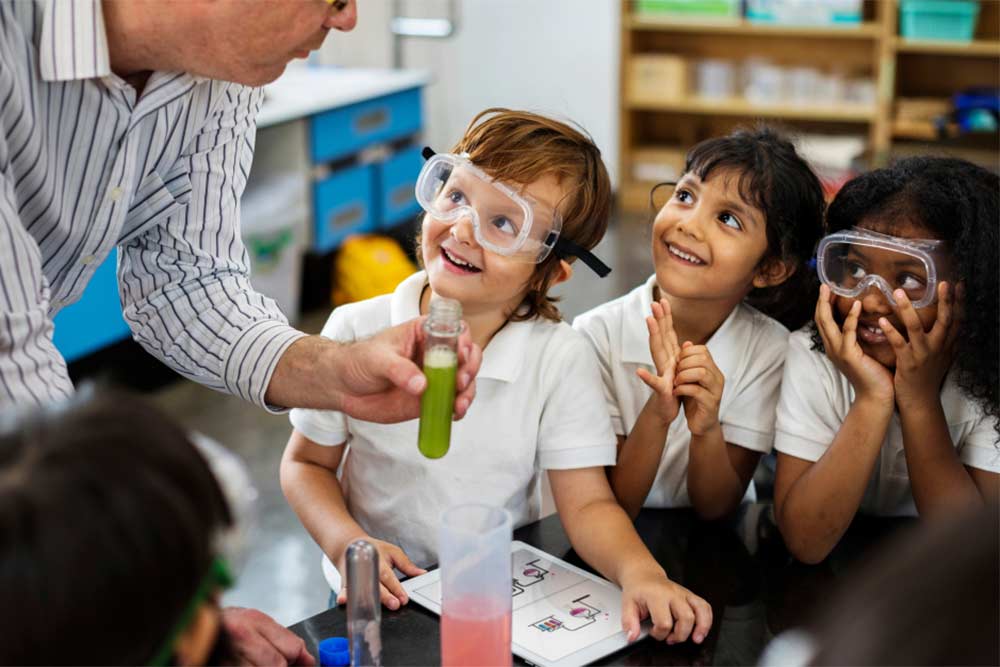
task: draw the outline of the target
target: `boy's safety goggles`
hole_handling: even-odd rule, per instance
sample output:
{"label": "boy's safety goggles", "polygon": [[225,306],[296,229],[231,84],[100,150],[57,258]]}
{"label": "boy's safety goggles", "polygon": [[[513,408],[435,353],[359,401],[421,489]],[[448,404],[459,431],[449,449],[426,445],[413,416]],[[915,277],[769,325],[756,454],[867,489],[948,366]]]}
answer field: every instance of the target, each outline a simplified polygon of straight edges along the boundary
{"label": "boy's safety goggles", "polygon": [[464,218],[470,218],[476,241],[484,248],[497,254],[532,263],[541,263],[553,250],[559,258],[576,256],[602,278],[612,270],[586,249],[560,236],[562,221],[557,210],[534,200],[517,189],[493,178],[477,167],[464,155],[436,154],[428,147],[423,152],[426,161],[417,180],[415,191],[417,201],[424,210],[438,220],[454,224]]}
{"label": "boy's safety goggles", "polygon": [[938,261],[941,257],[943,241],[895,237],[864,229],[855,228],[826,236],[819,243],[817,253],[817,270],[820,280],[828,286],[835,295],[856,298],[873,286],[878,288],[892,306],[898,306],[892,292],[897,289],[903,289],[915,309],[924,308],[935,301],[937,284],[940,277]]}

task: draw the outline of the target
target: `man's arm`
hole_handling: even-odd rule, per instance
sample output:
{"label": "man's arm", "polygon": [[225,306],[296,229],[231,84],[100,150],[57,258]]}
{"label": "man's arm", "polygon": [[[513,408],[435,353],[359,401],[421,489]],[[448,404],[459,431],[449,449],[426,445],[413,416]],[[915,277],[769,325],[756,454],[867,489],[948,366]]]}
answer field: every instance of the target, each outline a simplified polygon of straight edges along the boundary
{"label": "man's arm", "polygon": [[54,346],[52,339],[53,326],[49,313],[49,284],[43,275],[40,251],[34,239],[23,226],[18,214],[12,183],[4,172],[0,170],[0,408],[25,404],[43,404],[69,396],[73,390],[64,359]]}
{"label": "man's arm", "polygon": [[184,376],[216,389],[229,392],[262,406],[270,377],[283,351],[304,335],[291,327],[274,302],[253,290],[249,278],[249,258],[241,239],[239,204],[251,166],[256,131],[255,118],[261,104],[262,90],[213,82],[212,96],[220,102],[170,170],[173,178],[190,178],[191,191],[185,206],[166,220],[125,243],[120,252],[119,274],[123,313],[136,339],[152,354]]}

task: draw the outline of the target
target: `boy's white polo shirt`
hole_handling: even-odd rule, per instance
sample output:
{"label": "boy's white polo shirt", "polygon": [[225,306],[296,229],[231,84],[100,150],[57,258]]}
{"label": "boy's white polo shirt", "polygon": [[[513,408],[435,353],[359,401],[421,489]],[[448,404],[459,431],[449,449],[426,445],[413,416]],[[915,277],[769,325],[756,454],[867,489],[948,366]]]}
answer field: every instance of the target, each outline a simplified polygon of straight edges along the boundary
{"label": "boy's white polo shirt", "polygon": [[[508,322],[484,349],[475,398],[463,421],[453,422],[449,452],[439,460],[427,459],[417,449],[419,419],[390,425],[361,421],[334,411],[292,410],[289,418],[296,429],[318,444],[334,446],[350,441],[341,475],[350,513],[371,536],[399,545],[415,563],[423,567],[436,562],[439,518],[443,510],[460,503],[478,502],[507,508],[516,527],[539,518],[541,470],[615,465],[616,443],[600,384],[600,375],[590,345],[567,324],[537,319],[524,322]],[[422,271],[402,281],[393,294],[335,308],[321,334],[340,342],[360,339],[419,316],[420,297],[428,279]]]}
{"label": "boy's white polo shirt", "polygon": [[[774,416],[789,331],[779,323],[742,302],[732,312],[707,342],[707,347],[725,380],[719,411],[719,419],[726,442],[763,453],[769,452],[773,443]],[[656,279],[654,274],[647,281],[624,296],[600,306],[577,317],[572,325],[587,336],[597,353],[606,398],[616,435],[627,436],[634,426],[652,391],[635,373],[640,368],[656,373],[649,346],[645,317],[650,316]],[[686,484],[691,436],[682,409],[668,430],[667,440],[655,480],[644,505],[648,507],[668,507],[691,506]],[[747,498],[754,498],[752,483]]]}
{"label": "boy's white polo shirt", "polygon": [[[807,326],[791,334],[777,413],[775,448],[780,452],[809,461],[818,461],[831,445],[855,398],[854,387],[822,351],[812,350],[811,327]],[[949,373],[942,387],[941,400],[949,432],[963,465],[1000,474],[1000,447],[994,444],[997,438],[992,419],[985,415],[978,404],[966,396]],[[894,412],[860,507],[861,512],[877,515],[917,515],[913,500],[898,413]]]}

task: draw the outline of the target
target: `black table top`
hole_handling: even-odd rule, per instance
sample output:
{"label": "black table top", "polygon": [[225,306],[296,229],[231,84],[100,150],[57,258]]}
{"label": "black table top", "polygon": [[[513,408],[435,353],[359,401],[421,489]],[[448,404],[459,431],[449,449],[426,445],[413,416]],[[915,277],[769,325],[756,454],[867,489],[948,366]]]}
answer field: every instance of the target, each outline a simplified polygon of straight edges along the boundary
{"label": "black table top", "polygon": [[[834,588],[844,581],[843,572],[863,561],[871,546],[910,521],[897,519],[857,518],[838,546],[822,564],[807,566],[791,559],[773,522],[770,504],[745,505],[734,519],[715,522],[700,521],[690,509],[642,510],[635,523],[638,533],[671,578],[705,598],[713,606],[714,626],[701,646],[688,642],[672,646],[646,638],[596,663],[612,665],[753,665],[772,636],[804,623],[814,610],[819,610]],[[412,602],[395,612],[383,608],[381,629],[384,665],[440,665],[439,617]],[[554,515],[514,531],[514,537],[592,572],[573,552],[558,517]],[[332,636],[346,636],[346,610],[342,607],[330,609],[289,627],[304,640],[315,657],[319,640]]]}

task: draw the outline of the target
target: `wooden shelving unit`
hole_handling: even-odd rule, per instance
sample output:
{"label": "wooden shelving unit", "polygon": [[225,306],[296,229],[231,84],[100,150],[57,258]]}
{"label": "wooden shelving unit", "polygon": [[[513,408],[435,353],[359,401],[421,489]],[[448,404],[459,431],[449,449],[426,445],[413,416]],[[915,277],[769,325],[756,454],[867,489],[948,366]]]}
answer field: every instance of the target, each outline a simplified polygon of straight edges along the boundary
{"label": "wooden shelving unit", "polygon": [[[646,211],[650,183],[632,179],[633,154],[639,148],[662,147],[685,149],[706,137],[730,131],[733,127],[762,118],[796,130],[865,135],[876,163],[882,160],[898,141],[933,141],[933,132],[918,124],[894,118],[896,97],[948,97],[956,90],[977,85],[996,85],[1000,78],[1000,2],[982,1],[976,37],[969,43],[906,40],[898,34],[899,15],[898,0],[865,0],[863,21],[859,25],[842,27],[761,25],[743,20],[699,21],[634,14],[631,0],[622,0],[619,196],[625,209]],[[756,104],[741,98],[699,98],[693,93],[662,100],[630,99],[629,74],[633,56],[648,54],[677,55],[691,61],[707,58],[720,58],[736,62],[757,56],[785,66],[833,67],[874,80],[876,92],[875,104]]]}

